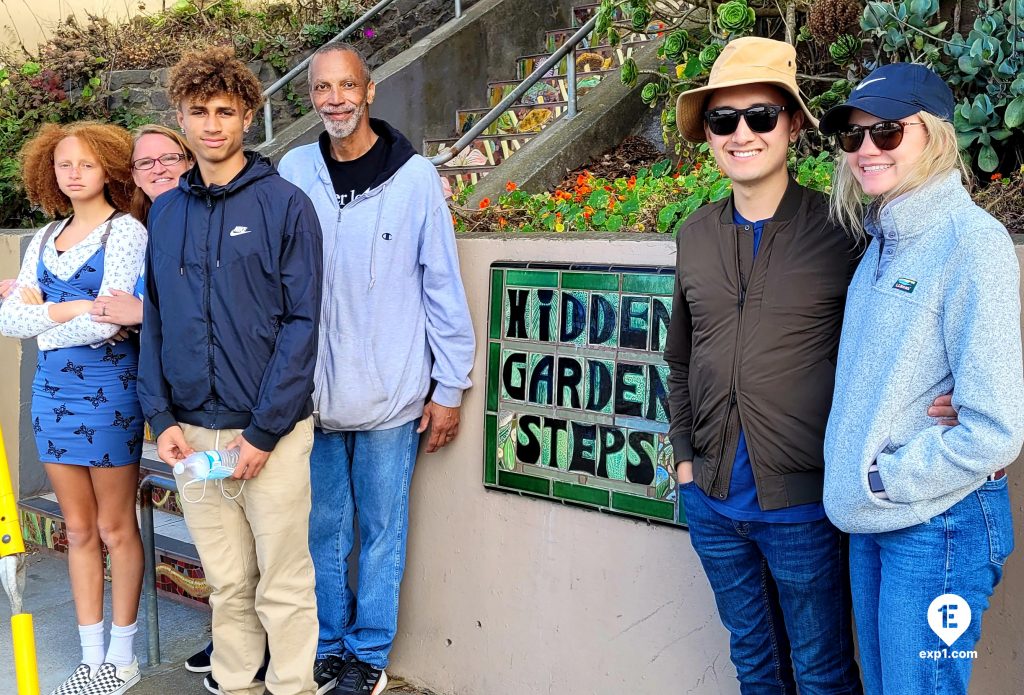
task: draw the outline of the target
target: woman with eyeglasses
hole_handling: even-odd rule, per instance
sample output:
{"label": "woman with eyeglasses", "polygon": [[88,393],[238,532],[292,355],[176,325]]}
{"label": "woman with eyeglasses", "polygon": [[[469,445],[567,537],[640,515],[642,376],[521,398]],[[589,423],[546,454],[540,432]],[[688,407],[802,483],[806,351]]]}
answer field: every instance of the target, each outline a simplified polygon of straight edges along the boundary
{"label": "woman with eyeglasses", "polygon": [[[134,134],[131,161],[132,176],[137,187],[131,201],[131,214],[144,224],[153,201],[161,194],[177,186],[179,177],[191,168],[193,161],[192,154],[182,138],[175,131],[160,125],[151,124],[140,127]],[[116,290],[109,296],[99,297],[94,304],[91,315],[95,321],[134,327],[140,326],[142,322],[142,297],[143,279],[141,277],[133,293]]]}
{"label": "woman with eyeglasses", "polygon": [[[837,368],[835,395],[826,433],[824,506],[833,524],[850,533],[851,586],[866,693],[966,694],[982,616],[1015,543],[1005,468],[1018,456],[1024,439],[1024,370],[1022,366],[1018,262],[1005,227],[972,202],[964,183],[971,178],[960,156],[952,120],[955,99],[944,81],[923,65],[895,64],[877,68],[856,87],[846,103],[829,111],[820,122],[823,134],[834,135],[840,149],[830,209],[834,217],[870,243],[849,288]],[[939,424],[925,415],[925,405],[950,390],[960,424]]]}
{"label": "woman with eyeglasses", "polygon": [[[82,653],[81,662],[53,692],[57,695],[121,695],[141,679],[133,647],[144,563],[135,507],[142,443],[143,418],[136,393],[138,350],[136,341],[107,344],[122,326],[93,321],[90,312],[98,298],[116,291],[131,292],[141,272],[147,240],[145,227],[126,213],[134,187],[128,164],[132,138],[126,130],[106,123],[82,122],[67,125],[47,124],[21,150],[23,182],[29,199],[51,217],[66,216],[41,228],[30,242],[13,292],[0,307],[0,334],[37,341],[39,350],[32,390],[32,424],[39,456],[59,503],[66,527],[69,571]],[[104,649],[104,567],[101,543],[107,547],[110,560],[112,615],[108,647]]]}

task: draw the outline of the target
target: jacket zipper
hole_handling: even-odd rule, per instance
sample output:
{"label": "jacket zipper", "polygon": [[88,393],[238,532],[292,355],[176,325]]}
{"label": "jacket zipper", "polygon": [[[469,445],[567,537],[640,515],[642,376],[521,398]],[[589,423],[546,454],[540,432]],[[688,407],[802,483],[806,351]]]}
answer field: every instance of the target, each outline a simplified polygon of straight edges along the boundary
{"label": "jacket zipper", "polygon": [[211,314],[212,308],[211,294],[212,290],[212,272],[209,259],[211,255],[210,241],[212,236],[213,203],[211,197],[207,194],[206,199],[208,214],[205,267],[204,298],[207,329],[208,366],[211,393],[214,404],[214,412],[210,425],[210,429],[217,429],[217,421],[219,414],[219,399],[217,395],[215,383],[213,337]]}

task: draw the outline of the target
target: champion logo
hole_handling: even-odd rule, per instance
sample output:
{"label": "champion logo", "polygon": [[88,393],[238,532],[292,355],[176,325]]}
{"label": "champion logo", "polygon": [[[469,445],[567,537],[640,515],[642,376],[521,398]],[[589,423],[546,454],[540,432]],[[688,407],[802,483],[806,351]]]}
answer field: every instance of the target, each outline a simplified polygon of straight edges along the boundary
{"label": "champion logo", "polygon": [[854,91],[859,91],[868,85],[877,82],[887,80],[883,77],[873,79],[864,81],[863,81],[857,85]]}
{"label": "champion logo", "polygon": [[385,240],[391,240],[394,236],[390,233],[386,232],[382,234],[382,238]]}
{"label": "champion logo", "polygon": [[249,233],[252,231],[246,227],[241,225],[233,228],[228,234],[232,237],[238,236]]}

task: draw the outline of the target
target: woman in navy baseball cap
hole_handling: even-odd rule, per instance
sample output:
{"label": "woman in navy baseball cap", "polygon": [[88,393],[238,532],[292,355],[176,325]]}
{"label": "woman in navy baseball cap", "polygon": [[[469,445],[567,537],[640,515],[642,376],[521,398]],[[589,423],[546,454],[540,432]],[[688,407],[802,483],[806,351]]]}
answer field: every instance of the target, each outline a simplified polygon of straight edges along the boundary
{"label": "woman in navy baseball cap", "polygon": [[[857,237],[871,241],[849,286],[837,366],[835,391],[825,439],[825,509],[833,524],[850,534],[850,575],[865,692],[907,695],[966,694],[983,614],[1015,542],[1005,469],[1018,455],[1024,442],[1024,367],[1022,361],[1018,262],[1005,227],[972,202],[964,184],[969,176],[958,150],[952,119],[954,99],[947,85],[926,66],[894,63],[874,70],[856,87],[846,103],[827,112],[819,125],[825,134],[834,135],[839,148],[831,211]],[[950,392],[959,420],[943,421],[921,415],[936,396]]]}

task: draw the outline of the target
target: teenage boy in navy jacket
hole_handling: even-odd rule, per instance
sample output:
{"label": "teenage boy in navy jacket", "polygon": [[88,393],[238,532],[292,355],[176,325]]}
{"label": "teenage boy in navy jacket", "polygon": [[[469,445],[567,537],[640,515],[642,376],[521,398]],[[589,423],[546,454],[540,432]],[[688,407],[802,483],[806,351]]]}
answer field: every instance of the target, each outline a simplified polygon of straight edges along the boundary
{"label": "teenage boy in navy jacket", "polygon": [[262,100],[260,82],[227,48],[214,48],[185,56],[170,72],[169,95],[197,165],[153,205],[148,225],[154,237],[147,253],[145,302],[138,390],[145,416],[152,425],[161,459],[170,466],[197,450],[238,449],[237,467],[224,482],[194,485],[188,472],[177,475],[186,520],[210,583],[214,649],[207,689],[230,694],[263,693],[264,685],[253,681],[268,642],[274,658],[266,677],[266,687],[277,694],[312,695],[316,690],[312,676],[317,630],[313,569],[307,543],[310,502],[309,457],[312,444],[312,395],[322,275],[322,239],[316,212],[305,194],[281,178],[265,158],[242,150],[242,138]]}

